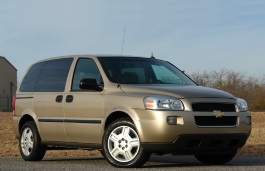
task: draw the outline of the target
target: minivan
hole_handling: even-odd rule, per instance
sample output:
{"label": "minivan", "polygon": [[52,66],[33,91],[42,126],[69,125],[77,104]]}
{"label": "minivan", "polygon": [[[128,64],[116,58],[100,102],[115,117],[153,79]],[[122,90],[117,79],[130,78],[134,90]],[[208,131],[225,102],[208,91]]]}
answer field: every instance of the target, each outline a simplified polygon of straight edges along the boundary
{"label": "minivan", "polygon": [[199,86],[183,72],[169,62],[153,58],[125,56],[83,55],[74,55],[46,59],[33,64],[29,68],[24,77],[13,101],[13,126],[15,134],[19,141],[19,148],[22,158],[27,161],[39,161],[44,157],[46,150],[57,148],[68,148],[99,149],[110,164],[116,167],[139,167],[147,162],[151,154],[193,155],[204,164],[224,164],[233,159],[239,149],[246,143],[251,131],[251,116],[246,101],[221,90]]}

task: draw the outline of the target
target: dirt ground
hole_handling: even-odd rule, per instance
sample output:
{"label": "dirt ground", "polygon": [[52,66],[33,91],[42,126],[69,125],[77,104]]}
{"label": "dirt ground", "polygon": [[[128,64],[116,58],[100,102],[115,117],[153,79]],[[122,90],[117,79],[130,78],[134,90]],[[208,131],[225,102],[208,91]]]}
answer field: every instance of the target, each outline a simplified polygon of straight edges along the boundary
{"label": "dirt ground", "polygon": [[[245,146],[238,151],[238,154],[243,155],[265,155],[265,112],[253,112],[252,115],[252,131],[250,137],[247,142]],[[18,140],[16,139],[12,129],[12,113],[0,113],[0,156],[19,156],[18,144]],[[73,156],[100,155],[100,152],[96,150],[91,151],[85,150],[51,150],[47,151],[46,156]]]}

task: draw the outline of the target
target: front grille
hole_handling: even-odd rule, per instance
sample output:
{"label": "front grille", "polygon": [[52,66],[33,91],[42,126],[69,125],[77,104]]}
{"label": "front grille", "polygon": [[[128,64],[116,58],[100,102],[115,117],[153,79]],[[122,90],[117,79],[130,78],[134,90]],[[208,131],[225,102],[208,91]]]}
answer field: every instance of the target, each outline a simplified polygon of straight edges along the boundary
{"label": "front grille", "polygon": [[205,126],[209,127],[214,126],[216,127],[221,126],[236,126],[237,122],[237,116],[224,116],[220,118],[218,118],[214,116],[195,116],[195,123],[199,126]]}
{"label": "front grille", "polygon": [[235,104],[231,103],[193,103],[192,106],[193,111],[202,112],[210,112],[214,111],[229,112],[234,112],[236,111]]}

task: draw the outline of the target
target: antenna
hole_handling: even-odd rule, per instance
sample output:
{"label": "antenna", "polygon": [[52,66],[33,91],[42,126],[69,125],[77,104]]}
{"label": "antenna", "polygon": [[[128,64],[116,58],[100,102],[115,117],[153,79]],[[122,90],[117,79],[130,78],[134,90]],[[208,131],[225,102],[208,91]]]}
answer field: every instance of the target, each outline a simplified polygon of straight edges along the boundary
{"label": "antenna", "polygon": [[126,28],[124,28],[123,39],[122,45],[121,56],[123,55],[124,43],[125,38]]}
{"label": "antenna", "polygon": [[119,68],[118,82],[117,88],[122,87],[120,86],[121,78],[121,69],[122,61],[122,57],[120,57],[120,61],[119,65],[120,63]]}
{"label": "antenna", "polygon": [[155,59],[154,55],[153,57],[153,51],[151,54],[151,59]]}

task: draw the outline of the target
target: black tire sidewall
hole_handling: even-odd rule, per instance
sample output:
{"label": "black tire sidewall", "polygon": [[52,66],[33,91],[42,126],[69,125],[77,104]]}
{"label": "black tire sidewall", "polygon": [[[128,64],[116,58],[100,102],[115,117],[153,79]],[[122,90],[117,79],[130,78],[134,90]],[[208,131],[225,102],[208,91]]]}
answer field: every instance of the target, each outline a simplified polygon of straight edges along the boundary
{"label": "black tire sidewall", "polygon": [[133,124],[131,120],[127,119],[119,119],[110,124],[107,128],[104,134],[103,139],[103,143],[102,141],[103,146],[103,150],[105,155],[104,157],[108,160],[109,163],[116,167],[139,167],[145,163],[149,158],[148,154],[144,151],[141,145],[141,141],[140,141],[140,145],[138,153],[131,161],[127,162],[120,162],[114,159],[111,155],[108,150],[108,138],[113,130],[120,126],[128,126],[134,130],[137,134],[139,138],[140,139],[140,138],[134,124]]}

